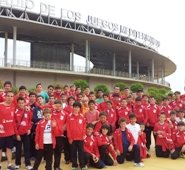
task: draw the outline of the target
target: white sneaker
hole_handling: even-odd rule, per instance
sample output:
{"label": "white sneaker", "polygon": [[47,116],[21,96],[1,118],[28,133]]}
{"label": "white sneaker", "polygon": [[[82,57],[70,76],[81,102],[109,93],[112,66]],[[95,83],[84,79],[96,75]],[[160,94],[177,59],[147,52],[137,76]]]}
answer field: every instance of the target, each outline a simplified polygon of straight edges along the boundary
{"label": "white sneaker", "polygon": [[28,169],[26,170],[31,170],[33,167],[30,165],[29,164],[26,168]]}
{"label": "white sneaker", "polygon": [[133,164],[137,167],[144,167],[144,165],[141,161],[140,163],[135,163]]}
{"label": "white sneaker", "polygon": [[20,165],[15,165],[15,169],[18,170],[20,167]]}

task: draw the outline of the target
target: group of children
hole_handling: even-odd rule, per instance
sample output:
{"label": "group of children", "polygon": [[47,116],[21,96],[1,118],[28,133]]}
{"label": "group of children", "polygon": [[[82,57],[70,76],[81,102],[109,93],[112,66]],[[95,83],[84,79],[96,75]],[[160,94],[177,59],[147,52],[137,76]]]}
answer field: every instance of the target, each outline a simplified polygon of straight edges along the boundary
{"label": "group of children", "polygon": [[[180,92],[175,92],[174,100],[170,95],[164,98],[161,104],[157,104],[154,97],[145,95],[141,89],[135,94],[131,95],[129,88],[125,88],[124,93],[121,93],[119,87],[114,87],[113,93],[109,94],[105,94],[99,89],[96,95],[87,88],[82,93],[80,88],[76,88],[73,84],[70,88],[67,84],[63,89],[59,86],[48,86],[48,91],[43,91],[41,83],[36,85],[36,91],[28,94],[25,86],[20,86],[18,94],[15,95],[11,90],[12,86],[10,81],[4,82],[4,90],[0,95],[0,162],[1,164],[2,151],[6,152],[7,160],[8,161],[7,170],[17,169],[21,168],[22,144],[24,149],[25,166],[29,170],[38,170],[43,158],[46,162],[45,170],[60,170],[62,166],[61,163],[61,157],[62,149],[64,153],[65,164],[72,163],[72,170],[76,170],[78,166],[83,170],[90,166],[100,169],[105,167],[124,163],[126,161],[134,161],[135,166],[140,167],[144,167],[143,159],[150,157],[151,135],[153,131],[155,142],[155,148],[156,156],[175,159],[179,157],[185,157],[185,115],[184,110],[185,106],[184,97]],[[15,168],[12,164],[12,148],[16,146],[15,161]],[[31,166],[30,157],[36,158],[33,167]],[[0,163],[0,170],[3,168]]]}

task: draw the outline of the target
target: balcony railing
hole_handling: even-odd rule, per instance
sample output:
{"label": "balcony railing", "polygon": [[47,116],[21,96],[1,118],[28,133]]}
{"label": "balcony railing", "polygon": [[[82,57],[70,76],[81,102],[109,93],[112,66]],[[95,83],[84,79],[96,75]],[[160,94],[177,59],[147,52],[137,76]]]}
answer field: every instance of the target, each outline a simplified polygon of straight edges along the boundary
{"label": "balcony railing", "polygon": [[102,75],[106,75],[124,78],[130,78],[136,80],[140,80],[149,82],[153,82],[159,84],[161,84],[170,87],[170,84],[167,82],[161,79],[156,80],[152,81],[152,78],[149,76],[145,75],[131,74],[130,76],[128,72],[116,71],[105,69],[97,68],[93,68],[89,70],[86,69],[88,68],[81,66],[73,66],[73,68],[68,64],[55,63],[39,61],[18,60],[17,59],[14,65],[13,63],[13,59],[8,59],[6,65],[3,58],[0,58],[0,67],[6,67],[17,68],[15,67],[24,68],[32,68],[47,69],[61,71],[68,71],[81,73],[96,74]]}

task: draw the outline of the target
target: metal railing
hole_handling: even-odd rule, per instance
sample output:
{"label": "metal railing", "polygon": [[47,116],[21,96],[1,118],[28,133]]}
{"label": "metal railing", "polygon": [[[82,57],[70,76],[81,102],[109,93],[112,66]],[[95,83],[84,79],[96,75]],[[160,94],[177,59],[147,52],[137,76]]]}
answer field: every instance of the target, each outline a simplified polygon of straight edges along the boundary
{"label": "metal railing", "polygon": [[68,71],[78,73],[96,74],[103,75],[119,77],[124,78],[130,78],[135,80],[139,80],[143,81],[152,82],[170,87],[170,84],[167,82],[161,79],[156,80],[152,81],[151,77],[146,75],[131,74],[131,76],[128,72],[116,71],[114,72],[113,70],[97,68],[93,68],[89,70],[85,67],[81,66],[76,66],[70,67],[70,65],[69,64],[61,63],[57,63],[38,61],[20,60],[16,60],[16,62],[17,63],[13,64],[13,59],[8,59],[5,65],[4,58],[0,58],[0,67],[19,68],[30,68],[47,69],[61,71]]}

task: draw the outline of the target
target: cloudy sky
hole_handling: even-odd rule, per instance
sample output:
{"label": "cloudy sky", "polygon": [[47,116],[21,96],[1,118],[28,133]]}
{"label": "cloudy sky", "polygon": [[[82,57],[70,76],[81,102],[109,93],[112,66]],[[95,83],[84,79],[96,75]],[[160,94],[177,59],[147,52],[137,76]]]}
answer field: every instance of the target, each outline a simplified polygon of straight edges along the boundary
{"label": "cloudy sky", "polygon": [[[183,61],[184,56],[185,36],[185,27],[184,20],[185,12],[184,7],[185,3],[184,0],[116,0],[112,1],[104,0],[51,0],[33,0],[36,5],[34,9],[35,11],[39,12],[39,5],[41,1],[42,3],[55,6],[55,16],[60,10],[60,8],[68,9],[74,11],[80,12],[84,16],[90,15],[112,22],[132,28],[150,35],[159,40],[161,45],[158,50],[160,53],[168,57],[176,63],[177,67],[176,72],[172,75],[165,79],[171,84],[172,91],[179,90],[184,93],[185,67]],[[0,58],[4,57],[3,56],[3,43],[1,39],[0,44]],[[27,55],[27,51],[21,51],[21,54],[18,50],[18,56],[22,57]],[[11,42],[9,42],[9,43],[11,47]],[[10,57],[13,54],[9,54]]]}

